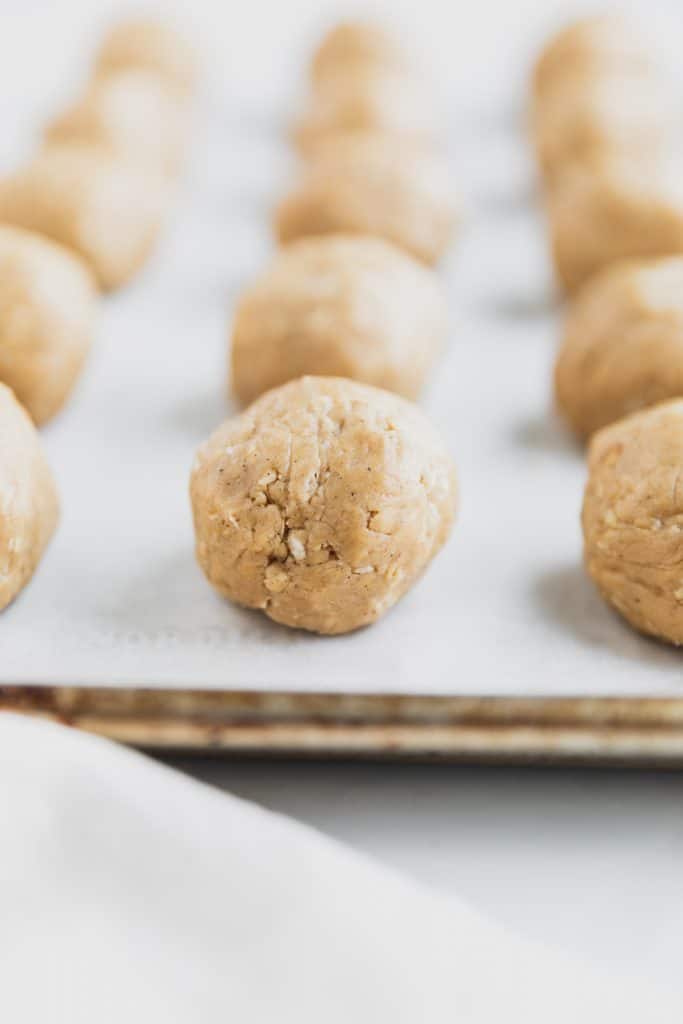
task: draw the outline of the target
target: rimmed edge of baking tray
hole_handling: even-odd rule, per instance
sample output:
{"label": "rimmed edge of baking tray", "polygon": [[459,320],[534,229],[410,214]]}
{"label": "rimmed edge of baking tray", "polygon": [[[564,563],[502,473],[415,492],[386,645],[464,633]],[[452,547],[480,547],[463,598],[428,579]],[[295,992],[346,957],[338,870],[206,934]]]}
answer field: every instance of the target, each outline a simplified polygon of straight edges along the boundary
{"label": "rimmed edge of baking tray", "polygon": [[179,751],[244,756],[504,762],[683,765],[683,698],[523,698],[364,694],[354,695],[295,692],[4,685],[0,687],[0,710],[22,713],[57,721],[124,743],[155,751]]}

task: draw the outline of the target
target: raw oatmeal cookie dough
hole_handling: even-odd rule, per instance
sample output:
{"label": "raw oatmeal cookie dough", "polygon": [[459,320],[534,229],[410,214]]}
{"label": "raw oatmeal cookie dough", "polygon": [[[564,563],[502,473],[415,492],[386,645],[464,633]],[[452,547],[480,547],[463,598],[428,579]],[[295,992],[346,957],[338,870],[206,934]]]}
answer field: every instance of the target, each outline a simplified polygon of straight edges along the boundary
{"label": "raw oatmeal cookie dough", "polygon": [[305,377],[265,394],[240,416],[227,421],[198,451],[191,479],[197,558],[208,579],[219,592],[239,604],[263,610],[270,618],[286,625],[326,634],[344,633],[374,622],[403,596],[448,538],[455,512],[455,477],[452,462],[441,439],[417,407],[395,395],[345,379]]}
{"label": "raw oatmeal cookie dough", "polygon": [[187,115],[183,104],[167,90],[157,76],[149,71],[132,69],[121,71],[95,80],[82,98],[50,123],[46,131],[46,144],[79,144],[96,146],[115,156],[161,173],[174,174],[179,170],[187,132]]}
{"label": "raw oatmeal cookie dough", "polygon": [[96,59],[95,72],[97,77],[135,68],[146,70],[156,75],[179,95],[188,96],[194,91],[197,79],[197,61],[193,47],[186,38],[171,25],[162,21],[140,18],[120,22],[111,28],[103,42]]}
{"label": "raw oatmeal cookie dough", "polygon": [[0,383],[0,611],[8,605],[30,579],[55,529],[58,518],[58,499],[53,478],[42,451],[37,433],[26,412],[19,404],[9,388]]}
{"label": "raw oatmeal cookie dough", "polygon": [[45,423],[63,406],[78,376],[91,344],[97,310],[97,297],[93,279],[84,264],[69,251],[41,237],[19,229],[0,225],[0,381],[9,386],[37,424]]}
{"label": "raw oatmeal cookie dough", "polygon": [[348,79],[369,69],[380,72],[411,74],[413,69],[409,58],[398,40],[382,25],[369,21],[347,21],[338,24],[326,34],[313,56],[311,74],[314,86],[323,90],[331,80]]}
{"label": "raw oatmeal cookie dough", "polygon": [[441,258],[452,238],[456,221],[456,211],[452,184],[447,166],[437,157],[413,150],[399,152],[393,145],[384,146],[371,139],[360,144],[348,143],[329,146],[309,166],[299,182],[280,204],[276,212],[276,232],[281,242],[289,242],[300,237],[342,233],[378,236],[404,249],[425,263],[434,264]]}
{"label": "raw oatmeal cookie dough", "polygon": [[111,290],[124,284],[143,266],[152,251],[161,227],[168,200],[168,187],[161,178],[116,160],[92,147],[54,146],[41,152],[31,163],[0,181],[0,223],[10,224],[40,233],[74,251],[89,265],[103,290]]}
{"label": "raw oatmeal cookie dough", "polygon": [[680,167],[671,162],[637,163],[616,159],[590,169],[574,166],[547,191],[547,209],[556,273],[565,291],[573,291],[592,275],[613,263],[624,260],[655,258],[683,253],[683,177]]}
{"label": "raw oatmeal cookie dough", "polygon": [[232,387],[242,403],[250,402],[264,391],[306,374],[347,377],[413,397],[418,395],[446,337],[447,323],[446,303],[435,274],[407,254],[380,239],[357,236],[328,236],[297,241],[281,249],[270,268],[243,294],[236,311],[232,344]]}
{"label": "raw oatmeal cookie dough", "polygon": [[589,456],[589,477],[584,497],[583,522],[586,567],[602,595],[636,629],[679,646],[683,641],[683,401],[676,400],[633,415],[600,431],[592,441]]}
{"label": "raw oatmeal cookie dough", "polygon": [[555,388],[558,407],[579,436],[585,438],[598,429],[636,410],[675,397],[683,397],[683,257],[673,257],[651,262],[616,265],[592,279],[578,295],[567,316],[564,338],[555,369]]}

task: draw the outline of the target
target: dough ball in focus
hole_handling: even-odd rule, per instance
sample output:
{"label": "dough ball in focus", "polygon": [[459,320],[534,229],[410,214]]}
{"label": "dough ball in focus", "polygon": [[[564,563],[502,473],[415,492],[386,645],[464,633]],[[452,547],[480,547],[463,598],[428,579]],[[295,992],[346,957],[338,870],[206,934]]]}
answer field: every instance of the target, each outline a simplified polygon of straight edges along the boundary
{"label": "dough ball in focus", "polygon": [[168,187],[160,177],[145,173],[138,168],[118,161],[92,147],[54,146],[42,151],[31,163],[0,181],[0,221],[40,233],[73,250],[90,266],[103,290],[114,289],[126,283],[146,262],[157,239],[168,202]]}
{"label": "dough ball in focus", "polygon": [[240,604],[262,610],[271,618],[286,625],[326,634],[344,633],[374,622],[408,590],[448,538],[455,512],[455,476],[451,459],[438,435],[417,407],[397,396],[350,380],[309,377],[291,382],[262,396],[240,416],[227,421],[198,451],[192,474],[191,489],[198,561],[210,582],[223,595]]}
{"label": "dough ball in focus", "polygon": [[197,60],[193,47],[184,36],[170,25],[160,21],[141,18],[121,22],[113,26],[104,39],[96,59],[95,74],[99,76],[134,68],[147,70],[154,73],[176,92],[186,96],[193,92],[197,78]]}
{"label": "dough ball in focus", "polygon": [[626,418],[600,431],[592,441],[589,454],[589,476],[584,498],[583,513],[584,551],[587,570],[604,598],[637,630],[679,645],[683,640],[683,401],[675,400]]}
{"label": "dough ball in focus", "polygon": [[69,394],[80,372],[91,343],[97,311],[97,295],[92,277],[80,260],[69,251],[41,237],[15,228],[0,226],[0,381],[9,386],[37,424],[42,424],[59,411]]}
{"label": "dough ball in focus", "polygon": [[37,433],[26,412],[19,404],[10,389],[0,383],[0,610],[4,609],[31,578],[56,527],[59,513],[57,494],[53,478],[43,453]]}
{"label": "dough ball in focus", "polygon": [[683,397],[683,257],[673,257],[653,262],[616,265],[591,280],[579,294],[568,313],[563,343],[556,364],[555,383],[558,406],[578,435],[584,437],[636,410],[675,397]]}
{"label": "dough ball in focus", "polygon": [[349,21],[340,23],[328,32],[321,42],[313,57],[311,70],[314,85],[323,89],[331,79],[350,78],[368,69],[372,70],[411,74],[412,70],[411,61],[398,40],[384,27],[371,21]]}
{"label": "dough ball in focus", "polygon": [[276,213],[276,231],[281,242],[288,242],[301,237],[344,233],[372,235],[384,238],[428,264],[435,264],[444,253],[452,237],[456,221],[456,212],[452,185],[447,166],[436,157],[405,147],[377,144],[377,140],[368,140],[367,144],[332,145],[310,164],[299,183],[282,201]]}
{"label": "dough ball in focus", "polygon": [[270,268],[243,294],[236,311],[232,345],[232,377],[234,391],[244,404],[265,391],[304,374],[347,377],[413,397],[418,395],[446,336],[447,307],[435,274],[407,254],[380,239],[357,236],[328,236],[301,240],[281,249]]}

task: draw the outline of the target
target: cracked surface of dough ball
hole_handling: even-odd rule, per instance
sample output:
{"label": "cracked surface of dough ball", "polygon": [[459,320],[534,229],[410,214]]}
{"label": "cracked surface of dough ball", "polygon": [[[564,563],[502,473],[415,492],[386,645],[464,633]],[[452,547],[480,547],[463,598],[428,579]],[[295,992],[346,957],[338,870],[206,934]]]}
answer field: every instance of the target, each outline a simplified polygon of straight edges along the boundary
{"label": "cracked surface of dough ball", "polygon": [[452,237],[456,221],[456,210],[452,185],[447,165],[434,155],[378,144],[376,140],[367,140],[364,144],[332,145],[310,164],[299,182],[281,202],[275,216],[277,236],[281,242],[289,242],[301,237],[331,234],[361,234],[381,237],[429,264],[435,264],[443,255]]}
{"label": "cracked surface of dough ball", "polygon": [[381,69],[371,68],[361,70],[351,78],[333,79],[324,90],[313,95],[308,110],[294,125],[293,133],[296,144],[304,154],[314,155],[327,140],[333,137],[374,134],[391,137],[408,145],[426,146],[434,145],[437,134],[436,120],[433,114],[434,105],[415,80]]}
{"label": "cracked surface of dough ball", "polygon": [[41,237],[19,229],[0,225],[0,381],[9,386],[37,424],[42,424],[58,412],[66,400],[79,374],[91,344],[97,310],[97,296],[93,279],[84,264],[69,251]]}
{"label": "cracked surface of dough ball", "polygon": [[43,453],[37,433],[26,412],[20,405],[9,388],[0,383],[0,611],[8,605],[31,578],[56,527],[59,513],[57,492],[51,472]]}
{"label": "cracked surface of dough ball", "polygon": [[668,399],[683,396],[683,257],[673,257],[653,262],[617,265],[592,279],[578,295],[567,316],[564,337],[555,368],[555,389],[558,406],[577,434],[584,437],[632,412]]}
{"label": "cracked surface of dough ball", "polygon": [[84,96],[49,124],[45,135],[46,145],[77,143],[102,147],[106,152],[162,173],[173,174],[179,170],[187,131],[187,116],[182,103],[167,90],[155,75],[143,70],[124,70],[94,81]]}
{"label": "cracked surface of dough ball", "polygon": [[629,161],[615,160],[593,168],[574,167],[560,178],[547,192],[547,209],[555,268],[559,281],[565,290],[571,292],[599,270],[619,261],[655,258],[683,253],[683,176],[672,163],[633,164]]}
{"label": "cracked surface of dough ball", "polygon": [[125,284],[146,262],[158,237],[168,200],[168,187],[160,177],[144,173],[138,168],[115,160],[92,147],[54,146],[44,150],[30,163],[0,181],[0,221],[37,232],[75,251],[90,266],[102,290],[110,290]]}
{"label": "cracked surface of dough ball", "polygon": [[324,88],[330,79],[345,76],[351,77],[368,68],[393,72],[412,73],[412,65],[407,53],[393,34],[381,25],[370,20],[341,22],[329,31],[322,40],[313,56],[311,71],[314,85]]}
{"label": "cracked surface of dough ball", "polygon": [[243,294],[236,311],[231,354],[233,390],[243,404],[251,401],[263,392],[303,375],[347,377],[416,398],[446,338],[447,312],[445,300],[434,273],[405,253],[380,239],[355,236],[329,236],[301,240],[281,249],[270,268]]}
{"label": "cracked surface of dough ball", "polygon": [[604,598],[637,630],[678,645],[683,643],[683,403],[678,399],[635,414],[600,431],[591,442],[589,457],[589,477],[585,492],[582,517],[587,570]]}
{"label": "cracked surface of dough ball", "polygon": [[435,430],[416,407],[398,396],[348,380],[310,377],[297,380],[262,396],[240,416],[229,420],[200,448],[192,471],[191,490],[198,561],[210,582],[222,594],[239,604],[263,610],[270,618],[289,626],[326,634],[344,633],[374,622],[403,596],[448,538],[455,511],[455,476],[451,458]]}
{"label": "cracked surface of dough ball", "polygon": [[187,96],[194,91],[197,79],[197,58],[191,43],[170,24],[152,19],[141,18],[123,21],[113,26],[104,39],[96,59],[95,72],[98,77],[126,69],[137,68],[153,72],[180,94]]}

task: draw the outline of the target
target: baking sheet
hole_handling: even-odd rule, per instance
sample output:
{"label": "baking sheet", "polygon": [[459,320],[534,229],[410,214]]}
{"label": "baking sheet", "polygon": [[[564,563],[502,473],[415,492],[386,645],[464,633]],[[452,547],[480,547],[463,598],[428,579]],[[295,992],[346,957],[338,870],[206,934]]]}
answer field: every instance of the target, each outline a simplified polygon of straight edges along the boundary
{"label": "baking sheet", "polygon": [[64,502],[61,527],[34,580],[0,621],[0,683],[359,693],[535,697],[568,695],[678,697],[683,686],[681,653],[636,636],[601,603],[581,569],[578,515],[584,478],[583,458],[549,411],[550,376],[557,330],[544,242],[533,199],[533,180],[519,119],[505,110],[467,110],[453,129],[453,186],[466,192],[467,217],[452,256],[442,270],[454,320],[450,344],[423,404],[447,437],[458,466],[462,505],[452,541],[416,588],[376,626],[343,638],[319,638],[278,627],[260,614],[234,608],[210,591],[195,563],[186,483],[195,448],[229,411],[225,383],[229,311],[239,288],[263,266],[271,249],[267,215],[289,172],[288,155],[278,133],[281,125],[262,110],[254,120],[214,97],[202,109],[183,194],[155,261],[130,289],[106,302],[93,356],[70,406],[43,434]]}

